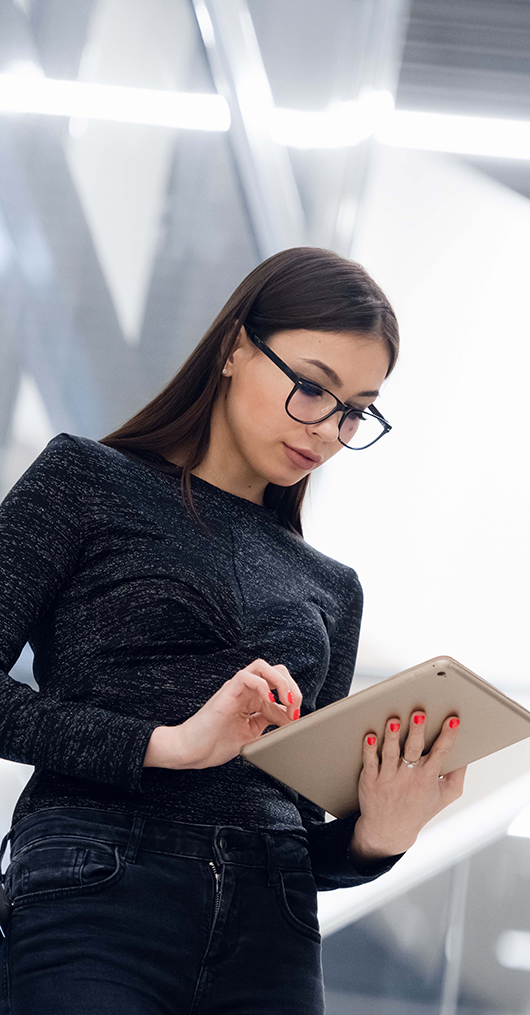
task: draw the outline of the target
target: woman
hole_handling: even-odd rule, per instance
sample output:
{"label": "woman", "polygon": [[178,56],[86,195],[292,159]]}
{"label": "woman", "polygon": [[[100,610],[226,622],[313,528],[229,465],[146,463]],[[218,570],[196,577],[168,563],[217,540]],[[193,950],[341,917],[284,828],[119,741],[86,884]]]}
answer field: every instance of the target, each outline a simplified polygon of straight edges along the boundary
{"label": "woman", "polygon": [[[425,822],[462,794],[465,769],[437,778],[458,731],[450,716],[425,757],[421,713],[389,719],[381,746],[373,734],[364,739],[359,812],[326,822],[322,809],[243,759],[241,745],[349,694],[357,648],[363,595],[355,571],[304,542],[299,513],[311,472],[342,450],[354,468],[352,451],[370,445],[390,428],[373,404],[398,355],[398,325],[388,300],[362,267],[323,249],[294,247],[267,259],[244,280],[168,386],[124,426],[98,441],[61,432],[52,440],[8,493],[0,508],[0,636],[3,673],[0,718],[0,752],[4,758],[36,766],[17,803],[10,831],[10,862],[3,877],[9,910],[3,949],[3,1011],[26,1015],[231,1013],[322,1013],[324,1008],[317,892],[369,882],[391,868],[411,845]],[[39,695],[6,674],[28,639],[33,650]],[[400,719],[409,724],[403,766],[400,762]]]}

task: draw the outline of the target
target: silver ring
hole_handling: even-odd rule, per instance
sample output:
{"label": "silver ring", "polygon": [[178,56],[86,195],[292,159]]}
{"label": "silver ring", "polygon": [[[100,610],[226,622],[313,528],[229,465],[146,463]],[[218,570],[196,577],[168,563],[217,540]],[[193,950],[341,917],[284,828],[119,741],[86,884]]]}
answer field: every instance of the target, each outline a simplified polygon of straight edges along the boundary
{"label": "silver ring", "polygon": [[404,755],[401,755],[401,760],[410,768],[415,767],[422,760],[421,757],[416,761],[414,762],[410,762],[405,759]]}

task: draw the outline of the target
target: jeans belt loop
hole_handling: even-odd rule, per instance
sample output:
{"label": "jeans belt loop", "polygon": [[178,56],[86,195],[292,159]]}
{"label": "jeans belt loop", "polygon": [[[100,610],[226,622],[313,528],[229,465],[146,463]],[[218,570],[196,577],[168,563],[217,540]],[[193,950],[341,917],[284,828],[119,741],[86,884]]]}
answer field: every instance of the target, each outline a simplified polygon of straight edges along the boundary
{"label": "jeans belt loop", "polygon": [[146,820],[146,816],[136,814],[134,815],[128,842],[124,854],[124,859],[133,863],[135,862]]}
{"label": "jeans belt loop", "polygon": [[279,883],[276,848],[273,837],[264,831],[262,834],[266,844],[268,859],[267,865],[268,869],[268,886],[272,887]]}

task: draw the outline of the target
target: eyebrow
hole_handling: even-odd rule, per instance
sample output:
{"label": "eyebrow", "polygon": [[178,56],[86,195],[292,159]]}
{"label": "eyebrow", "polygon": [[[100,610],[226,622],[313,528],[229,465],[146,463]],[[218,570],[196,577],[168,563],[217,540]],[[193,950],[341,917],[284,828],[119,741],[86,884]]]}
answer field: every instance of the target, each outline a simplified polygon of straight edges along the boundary
{"label": "eyebrow", "polygon": [[[321,361],[316,359],[304,359],[303,361],[314,365],[324,372],[335,385],[342,388],[342,381],[333,369]],[[375,397],[379,395],[379,390],[373,391],[366,391],[358,393],[357,397]]]}

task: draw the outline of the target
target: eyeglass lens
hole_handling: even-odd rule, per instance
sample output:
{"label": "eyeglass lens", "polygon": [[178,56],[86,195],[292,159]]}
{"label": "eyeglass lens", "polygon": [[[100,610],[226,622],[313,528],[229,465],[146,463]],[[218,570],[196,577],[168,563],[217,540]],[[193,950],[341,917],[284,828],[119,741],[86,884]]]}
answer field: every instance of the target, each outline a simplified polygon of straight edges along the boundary
{"label": "eyeglass lens", "polygon": [[[301,422],[314,422],[320,420],[332,411],[336,403],[334,398],[330,394],[319,387],[304,381],[294,392],[288,404],[289,412]],[[339,435],[342,442],[353,448],[362,448],[373,442],[380,436],[384,426],[377,418],[368,413],[357,413],[346,416],[340,429]]]}

